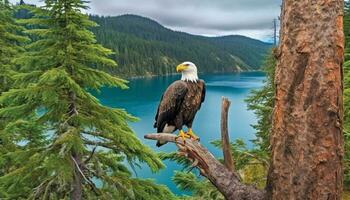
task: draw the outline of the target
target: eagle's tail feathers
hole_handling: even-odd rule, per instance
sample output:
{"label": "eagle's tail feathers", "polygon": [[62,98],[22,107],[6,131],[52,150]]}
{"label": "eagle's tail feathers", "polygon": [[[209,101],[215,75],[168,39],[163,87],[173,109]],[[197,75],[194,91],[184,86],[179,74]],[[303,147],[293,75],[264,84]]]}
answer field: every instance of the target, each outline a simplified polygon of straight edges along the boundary
{"label": "eagle's tail feathers", "polygon": [[157,147],[161,147],[163,145],[167,143],[168,142],[161,141],[157,141],[156,145]]}
{"label": "eagle's tail feathers", "polygon": [[[172,133],[176,130],[175,126],[170,125],[166,124],[165,123],[164,129],[163,127],[162,133]],[[156,146],[159,147],[167,143],[166,141],[159,141],[161,140],[157,141],[157,142]]]}

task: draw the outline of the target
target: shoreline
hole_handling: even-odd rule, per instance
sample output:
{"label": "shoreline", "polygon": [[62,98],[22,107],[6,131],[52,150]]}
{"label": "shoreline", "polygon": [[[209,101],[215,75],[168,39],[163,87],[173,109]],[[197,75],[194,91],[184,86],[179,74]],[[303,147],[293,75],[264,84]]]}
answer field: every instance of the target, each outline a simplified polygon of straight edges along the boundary
{"label": "shoreline", "polygon": [[[147,78],[151,78],[160,77],[170,76],[181,75],[178,73],[171,73],[167,74],[159,75],[154,74],[150,75],[136,76],[124,77],[120,77],[127,80],[131,80]],[[199,73],[199,75],[206,75],[211,74],[215,75],[231,73],[239,73],[256,72],[260,72],[264,73],[264,71],[262,70],[250,70],[248,71],[244,71],[228,72],[219,72],[203,73]]]}

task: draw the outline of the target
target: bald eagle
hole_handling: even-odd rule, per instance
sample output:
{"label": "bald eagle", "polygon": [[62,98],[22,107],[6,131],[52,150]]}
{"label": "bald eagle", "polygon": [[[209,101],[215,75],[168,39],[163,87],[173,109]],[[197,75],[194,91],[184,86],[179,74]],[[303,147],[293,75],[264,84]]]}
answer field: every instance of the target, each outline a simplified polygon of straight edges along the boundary
{"label": "bald eagle", "polygon": [[[200,140],[199,139],[192,130],[192,126],[196,113],[200,108],[203,101],[204,103],[206,90],[205,87],[205,81],[198,79],[197,70],[196,65],[191,62],[184,62],[176,67],[176,71],[182,73],[181,79],[174,82],[168,87],[162,96],[157,111],[155,118],[154,128],[157,128],[157,133],[172,133],[177,130],[179,130],[179,134],[178,137],[181,137],[185,142],[185,138],[191,138],[196,140]],[[156,145],[159,147],[167,142],[162,141],[158,141]],[[188,130],[186,133],[182,130],[184,125],[187,126]]]}

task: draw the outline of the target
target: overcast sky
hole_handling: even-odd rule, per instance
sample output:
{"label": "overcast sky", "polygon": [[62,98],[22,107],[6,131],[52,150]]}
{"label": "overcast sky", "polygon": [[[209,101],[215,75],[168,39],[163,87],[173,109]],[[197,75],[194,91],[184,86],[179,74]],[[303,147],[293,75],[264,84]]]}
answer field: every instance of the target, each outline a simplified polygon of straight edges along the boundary
{"label": "overcast sky", "polygon": [[[235,34],[239,34],[267,41],[272,35],[273,19],[279,17],[281,0],[91,0],[89,13],[103,15],[109,15],[114,16],[124,14],[135,14],[140,15],[154,19],[170,29],[201,35],[214,36]],[[26,3],[37,4],[41,5],[40,0],[24,0]],[[12,2],[17,2],[20,0],[9,0]]]}

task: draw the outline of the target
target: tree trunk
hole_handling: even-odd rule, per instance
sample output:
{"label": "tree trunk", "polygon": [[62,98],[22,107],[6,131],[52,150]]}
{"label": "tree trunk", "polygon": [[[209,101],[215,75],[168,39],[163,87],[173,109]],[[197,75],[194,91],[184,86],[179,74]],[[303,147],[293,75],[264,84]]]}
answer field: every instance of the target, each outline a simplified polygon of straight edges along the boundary
{"label": "tree trunk", "polygon": [[[74,169],[74,174],[72,187],[71,198],[73,200],[80,200],[82,199],[83,187],[83,181],[81,168],[82,166],[82,162],[81,155],[74,151],[71,151],[71,156],[75,170]],[[74,92],[70,91],[69,90],[68,94],[70,102],[68,111],[68,115],[71,119],[75,114],[76,116],[78,113],[76,106],[76,95]],[[68,122],[71,127],[76,127],[76,125],[70,122]],[[73,73],[71,69],[71,74]]]}
{"label": "tree trunk", "polygon": [[270,141],[272,149],[271,166],[269,171],[267,189],[267,199],[286,199],[341,199],[343,169],[342,168],[343,146],[342,124],[343,120],[342,85],[342,67],[344,48],[343,25],[343,0],[323,0],[313,1],[305,0],[301,1],[285,0],[283,4],[280,45],[277,53],[278,60],[275,79],[276,89],[276,98],[273,122],[273,130]]}

